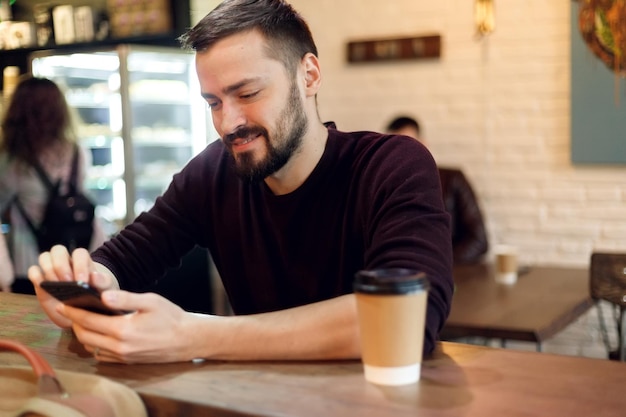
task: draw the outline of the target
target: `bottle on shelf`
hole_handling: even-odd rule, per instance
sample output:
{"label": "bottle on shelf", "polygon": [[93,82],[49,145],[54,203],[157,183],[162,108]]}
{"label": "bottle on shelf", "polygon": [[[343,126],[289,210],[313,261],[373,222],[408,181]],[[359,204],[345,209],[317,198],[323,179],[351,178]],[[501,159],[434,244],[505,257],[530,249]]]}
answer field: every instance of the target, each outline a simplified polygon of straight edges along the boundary
{"label": "bottle on shelf", "polygon": [[10,21],[13,19],[13,15],[11,6],[11,2],[8,0],[0,0],[0,21]]}
{"label": "bottle on shelf", "polygon": [[15,66],[6,66],[3,71],[3,105],[6,106],[19,80],[20,73],[19,71],[19,67]]}

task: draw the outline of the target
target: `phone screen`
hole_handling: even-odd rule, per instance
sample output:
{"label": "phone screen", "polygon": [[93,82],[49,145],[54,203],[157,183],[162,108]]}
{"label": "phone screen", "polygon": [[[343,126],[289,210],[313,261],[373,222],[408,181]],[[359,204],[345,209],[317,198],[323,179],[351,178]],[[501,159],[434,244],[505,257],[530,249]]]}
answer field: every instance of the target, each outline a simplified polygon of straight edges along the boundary
{"label": "phone screen", "polygon": [[50,281],[45,281],[40,284],[41,288],[60,301],[69,306],[80,308],[96,313],[108,315],[120,315],[130,313],[126,311],[114,310],[104,304],[101,299],[100,291],[85,282],[79,281],[66,281],[62,282]]}

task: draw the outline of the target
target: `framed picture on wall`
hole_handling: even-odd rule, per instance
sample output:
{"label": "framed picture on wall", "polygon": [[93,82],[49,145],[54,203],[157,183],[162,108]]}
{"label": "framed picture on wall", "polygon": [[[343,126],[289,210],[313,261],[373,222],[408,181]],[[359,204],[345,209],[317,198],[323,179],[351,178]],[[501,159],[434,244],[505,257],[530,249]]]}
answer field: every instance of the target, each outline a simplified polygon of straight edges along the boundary
{"label": "framed picture on wall", "polygon": [[[596,15],[581,17],[580,12],[583,5],[578,2],[572,2],[571,23],[571,161],[576,164],[626,164],[626,78],[617,74],[608,67],[608,63],[598,55],[599,49],[605,47],[598,42],[591,44],[589,37],[585,38],[581,32],[581,26],[590,21],[592,25],[601,25],[605,18],[601,10],[591,12]],[[595,30],[599,36],[608,29],[606,27],[585,28]]]}

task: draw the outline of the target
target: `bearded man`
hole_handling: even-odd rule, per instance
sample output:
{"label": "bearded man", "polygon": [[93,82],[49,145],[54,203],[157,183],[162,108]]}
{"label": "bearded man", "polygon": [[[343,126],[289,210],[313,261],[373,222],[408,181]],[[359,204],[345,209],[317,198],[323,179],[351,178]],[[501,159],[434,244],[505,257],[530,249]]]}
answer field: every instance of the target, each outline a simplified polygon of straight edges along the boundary
{"label": "bearded man", "polygon": [[[80,342],[101,361],[130,363],[187,361],[196,358],[236,360],[318,360],[361,357],[357,318],[352,282],[357,270],[390,267],[413,268],[427,273],[430,285],[423,353],[430,354],[449,311],[453,285],[449,217],[444,210],[436,165],[426,148],[411,138],[368,132],[342,132],[319,118],[316,98],[322,79],[316,47],[305,20],[283,0],[225,0],[181,38],[184,46],[194,50],[201,93],[211,110],[213,123],[222,140],[211,144],[174,177],[170,186],[150,209],[93,253],[56,246],[42,255],[28,273],[46,313],[60,326],[72,326]],[[174,267],[195,244],[208,248],[218,270],[235,315],[226,317],[188,313],[157,294],[135,293]],[[38,287],[42,281],[84,280],[103,290],[102,299],[109,307],[134,312],[123,316],[109,317],[60,304]]]}

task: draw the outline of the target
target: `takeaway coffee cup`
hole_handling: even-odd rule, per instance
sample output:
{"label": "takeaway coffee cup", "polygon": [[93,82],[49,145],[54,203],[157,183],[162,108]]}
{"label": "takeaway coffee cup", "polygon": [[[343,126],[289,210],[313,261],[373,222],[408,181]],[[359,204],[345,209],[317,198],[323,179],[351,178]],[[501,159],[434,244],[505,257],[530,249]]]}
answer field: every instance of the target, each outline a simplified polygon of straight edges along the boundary
{"label": "takeaway coffee cup", "polygon": [[509,245],[499,245],[494,248],[495,257],[496,279],[497,282],[505,284],[512,284],[516,283],[518,276],[518,256],[516,247]]}
{"label": "takeaway coffee cup", "polygon": [[401,385],[414,383],[420,379],[427,299],[429,283],[424,273],[408,269],[393,268],[389,269],[364,270],[356,273],[354,284],[354,289],[356,297],[365,377],[369,382],[382,385]]}

